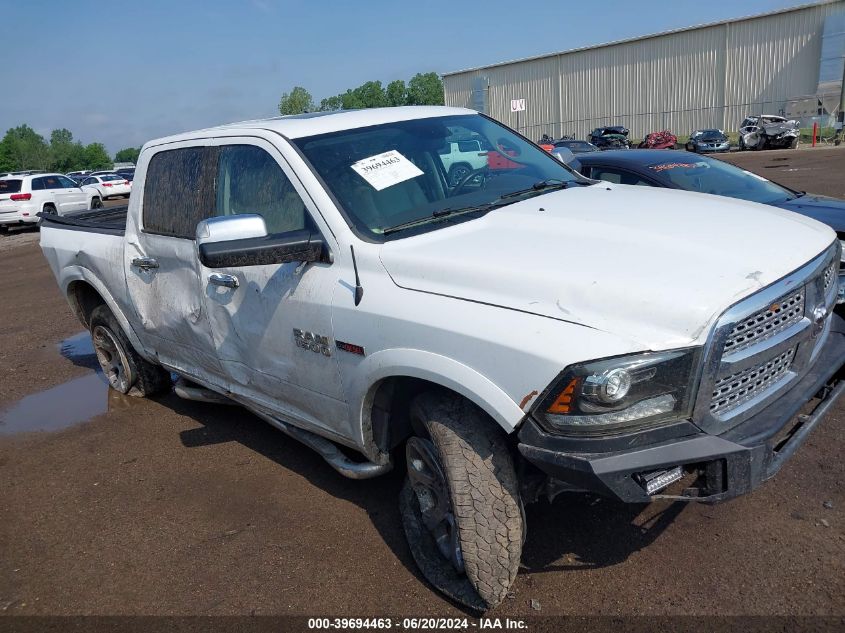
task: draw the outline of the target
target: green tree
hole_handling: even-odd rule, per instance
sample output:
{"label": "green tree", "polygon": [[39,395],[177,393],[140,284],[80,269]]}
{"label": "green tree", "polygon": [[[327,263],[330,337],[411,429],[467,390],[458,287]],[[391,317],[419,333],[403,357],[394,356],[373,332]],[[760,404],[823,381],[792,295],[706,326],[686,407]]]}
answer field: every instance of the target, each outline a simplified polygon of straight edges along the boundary
{"label": "green tree", "polygon": [[444,105],[444,90],[441,78],[435,72],[423,73],[425,74],[417,73],[408,83],[408,87],[407,91],[408,95],[407,103],[410,105]]}
{"label": "green tree", "polygon": [[336,95],[336,96],[325,98],[321,100],[319,108],[320,111],[334,111],[341,110],[343,107],[342,95]]}
{"label": "green tree", "polygon": [[83,149],[80,143],[74,143],[72,133],[64,128],[52,130],[50,141],[50,169],[54,171],[65,173],[82,168],[84,159],[83,154]]}
{"label": "green tree", "polygon": [[43,137],[27,125],[23,124],[15,128],[9,129],[0,143],[0,170],[13,171],[28,169],[48,169],[50,161],[50,153],[49,148]]}
{"label": "green tree", "polygon": [[284,93],[281,98],[278,108],[282,115],[292,115],[307,112],[314,110],[314,104],[311,94],[304,88],[296,85],[290,93]]}
{"label": "green tree", "polygon": [[404,80],[396,80],[388,83],[386,90],[386,98],[388,106],[401,106],[407,104],[407,89]]}
{"label": "green tree", "polygon": [[387,97],[380,81],[368,81],[354,90],[363,108],[369,108],[384,107],[388,105]]}
{"label": "green tree", "polygon": [[133,148],[129,147],[118,151],[115,156],[115,162],[130,162],[136,164],[140,153],[140,148]]}
{"label": "green tree", "polygon": [[83,151],[85,168],[94,170],[99,169],[108,169],[112,167],[113,163],[105,147],[102,143],[95,142],[85,146]]}

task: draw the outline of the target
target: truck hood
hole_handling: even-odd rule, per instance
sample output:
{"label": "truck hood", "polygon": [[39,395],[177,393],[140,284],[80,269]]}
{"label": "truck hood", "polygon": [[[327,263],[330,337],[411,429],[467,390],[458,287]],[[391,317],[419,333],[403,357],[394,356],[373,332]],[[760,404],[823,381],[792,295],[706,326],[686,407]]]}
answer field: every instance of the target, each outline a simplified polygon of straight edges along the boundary
{"label": "truck hood", "polygon": [[382,245],[380,255],[382,263],[398,287],[493,305],[578,324],[615,334],[648,349],[657,350],[704,343],[712,324],[726,308],[802,266],[830,246],[836,236],[829,228],[813,220],[781,209],[729,198],[666,189],[603,184],[548,193],[492,211],[486,216]]}

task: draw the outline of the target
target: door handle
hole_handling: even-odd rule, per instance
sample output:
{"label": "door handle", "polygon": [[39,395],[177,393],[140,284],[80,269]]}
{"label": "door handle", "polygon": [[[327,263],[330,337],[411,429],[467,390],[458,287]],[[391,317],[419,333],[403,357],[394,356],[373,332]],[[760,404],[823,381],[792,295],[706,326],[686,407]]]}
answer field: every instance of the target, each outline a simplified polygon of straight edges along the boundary
{"label": "door handle", "polygon": [[213,273],[208,277],[209,283],[216,285],[231,288],[236,288],[240,285],[238,279],[233,275],[217,273]]}
{"label": "door handle", "polygon": [[132,265],[144,270],[159,268],[159,263],[154,258],[148,257],[140,257],[138,258],[134,258],[131,263]]}

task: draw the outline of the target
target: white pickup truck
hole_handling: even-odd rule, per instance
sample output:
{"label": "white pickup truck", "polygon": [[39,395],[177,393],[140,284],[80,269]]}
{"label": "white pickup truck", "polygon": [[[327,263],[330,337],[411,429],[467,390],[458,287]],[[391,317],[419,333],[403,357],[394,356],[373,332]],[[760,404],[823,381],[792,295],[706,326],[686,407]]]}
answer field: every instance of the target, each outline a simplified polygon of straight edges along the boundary
{"label": "white pickup truck", "polygon": [[[171,389],[171,371],[180,376],[174,388],[184,398],[233,400],[320,453],[341,475],[360,479],[387,473],[396,462],[408,471],[399,506],[411,549],[425,576],[442,591],[480,610],[503,600],[517,573],[526,528],[523,504],[562,492],[591,492],[635,504],[661,498],[716,502],[748,492],[775,474],[845,389],[837,375],[845,357],[845,324],[834,312],[840,244],[832,230],[804,216],[740,200],[587,180],[511,130],[475,112],[455,108],[411,107],[294,116],[235,124],[148,142],[141,151],[129,211],[101,210],[66,217],[44,216],[41,247],[73,309],[92,334],[97,356],[113,389],[145,397]],[[508,158],[508,165],[452,184],[438,154],[446,137],[455,132],[480,137]]]}

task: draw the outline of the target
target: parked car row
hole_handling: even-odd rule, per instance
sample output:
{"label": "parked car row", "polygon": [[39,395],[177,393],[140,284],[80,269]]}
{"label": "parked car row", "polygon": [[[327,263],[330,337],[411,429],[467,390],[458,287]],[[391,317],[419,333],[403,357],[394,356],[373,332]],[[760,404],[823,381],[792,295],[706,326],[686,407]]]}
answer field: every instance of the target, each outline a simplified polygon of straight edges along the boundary
{"label": "parked car row", "polygon": [[101,208],[103,197],[95,187],[80,187],[75,181],[61,174],[38,174],[33,175],[9,176],[0,178],[0,231],[6,231],[10,225],[37,224],[40,220],[37,214],[41,212],[52,215],[63,215],[74,211]]}

